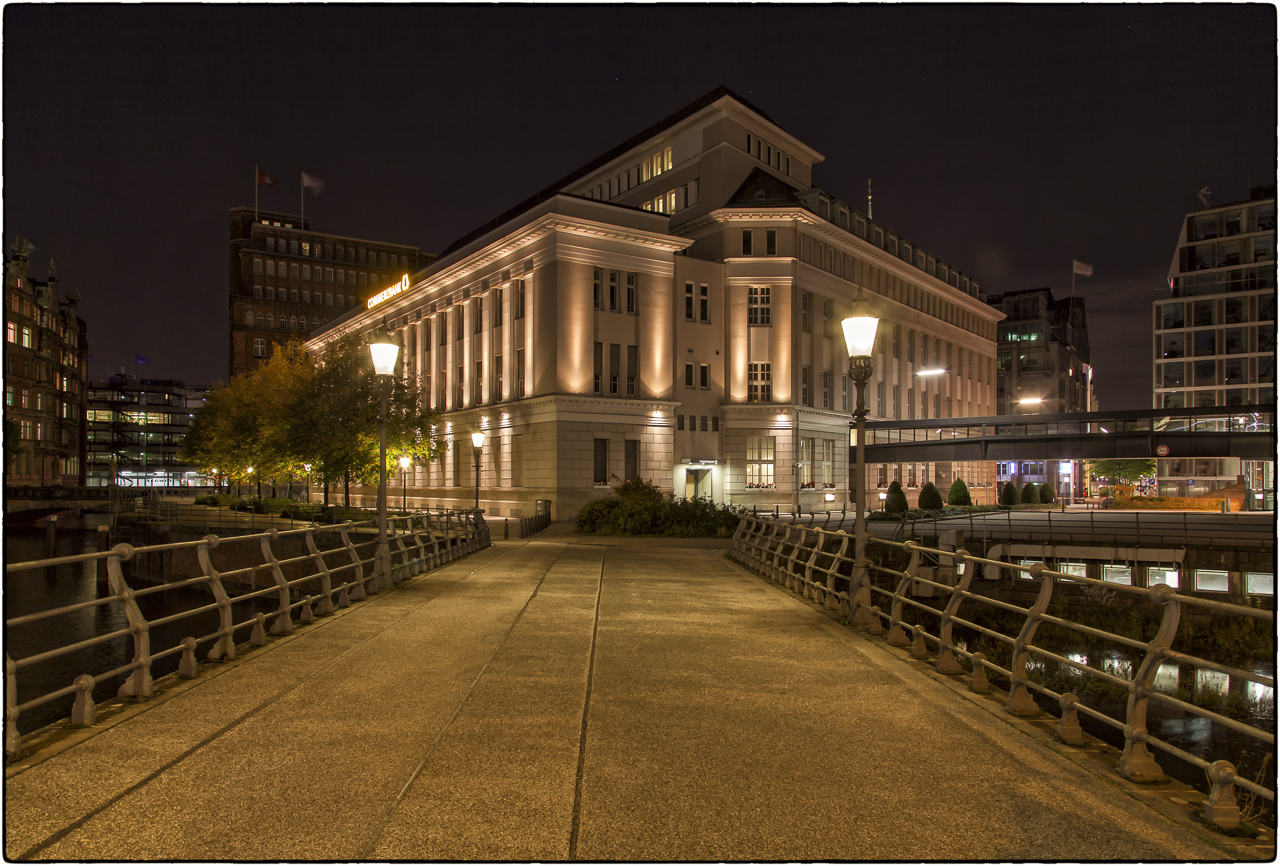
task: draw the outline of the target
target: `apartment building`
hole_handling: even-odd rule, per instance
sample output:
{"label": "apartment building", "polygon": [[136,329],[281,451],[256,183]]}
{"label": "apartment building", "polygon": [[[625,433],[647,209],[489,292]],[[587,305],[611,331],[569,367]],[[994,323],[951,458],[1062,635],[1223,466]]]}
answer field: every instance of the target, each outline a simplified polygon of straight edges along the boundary
{"label": "apartment building", "polygon": [[88,360],[87,325],[77,314],[79,293],[60,299],[55,260],[51,260],[46,281],[29,278],[30,254],[36,248],[23,238],[16,239],[5,262],[5,415],[16,422],[21,449],[12,466],[6,468],[5,485],[55,485],[78,486],[84,484],[86,435],[83,406]]}
{"label": "apartment building", "polygon": [[86,415],[88,431],[86,483],[90,486],[163,487],[193,486],[204,482],[198,470],[181,460],[181,440],[194,416],[203,406],[210,389],[189,386],[179,380],[139,379],[129,375],[121,374],[89,382]]}
{"label": "apartment building", "polygon": [[270,355],[271,346],[302,338],[390,285],[402,273],[415,271],[431,259],[414,246],[316,232],[299,216],[241,207],[230,210],[229,312],[230,316],[229,376],[255,369]]}
{"label": "apartment building", "polygon": [[[883,320],[868,399],[872,418],[947,418],[994,413],[996,311],[967,274],[813,184],[813,169],[825,157],[723,87],[677,112],[456,242],[396,289],[335,320],[306,344],[317,353],[340,332],[369,333],[385,323],[401,338],[407,373],[421,378],[424,402],[444,412],[445,460],[412,471],[407,495],[423,504],[466,504],[475,493],[470,432],[486,431],[480,482],[481,506],[498,515],[531,513],[537,501],[550,501],[557,518],[567,518],[618,480],[641,477],[673,493],[771,509],[776,505],[820,510],[851,501],[848,462],[853,389],[839,324],[860,291]],[[950,483],[957,473],[972,480],[981,469],[953,463],[871,467],[868,485]]]}
{"label": "apartment building", "polygon": [[[1275,186],[1252,188],[1249,199],[1190,212],[1183,218],[1169,274],[1169,287],[1157,290],[1153,302],[1154,408],[1173,408],[1227,406],[1249,418],[1251,408],[1275,409],[1276,292],[1275,253],[1276,233]],[[1203,494],[1244,480],[1252,496],[1274,497],[1274,461],[1243,461],[1237,458],[1187,459],[1170,457],[1157,460],[1157,484],[1160,495],[1182,496]]]}

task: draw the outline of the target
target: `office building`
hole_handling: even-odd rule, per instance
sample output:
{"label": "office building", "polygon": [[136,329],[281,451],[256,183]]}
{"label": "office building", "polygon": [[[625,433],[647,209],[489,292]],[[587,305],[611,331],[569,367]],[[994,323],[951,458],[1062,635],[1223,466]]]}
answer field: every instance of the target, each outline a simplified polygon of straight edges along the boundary
{"label": "office building", "polygon": [[87,482],[88,486],[159,487],[195,486],[205,482],[195,467],[181,460],[181,441],[188,425],[202,406],[210,389],[189,387],[182,382],[159,379],[140,379],[121,374],[89,382],[86,416],[88,427]]}
{"label": "office building", "polygon": [[36,247],[17,237],[6,260],[5,343],[5,416],[15,421],[21,449],[12,466],[6,467],[5,485],[55,485],[78,486],[84,484],[86,435],[83,405],[88,359],[87,325],[77,314],[79,292],[60,300],[55,260],[51,260],[46,281],[29,278],[30,254]]}
{"label": "office building", "polygon": [[[1154,408],[1221,407],[1240,410],[1244,418],[1252,418],[1251,407],[1275,408],[1276,289],[1275,270],[1275,186],[1253,188],[1249,199],[1190,212],[1182,221],[1166,288],[1156,291],[1153,303],[1154,341]],[[1219,458],[1170,458],[1157,459],[1158,493],[1173,496],[1198,495],[1243,482],[1251,498],[1274,496],[1274,462]]]}
{"label": "office building", "polygon": [[422,255],[418,247],[316,232],[299,216],[244,208],[233,208],[230,213],[229,309],[230,319],[229,376],[255,369],[270,355],[271,347],[295,339],[305,339],[309,332],[340,316],[391,284],[401,273],[417,270],[432,257]]}
{"label": "office building", "polygon": [[[424,402],[442,412],[446,457],[412,472],[407,495],[421,504],[468,505],[474,490],[471,431],[486,431],[479,499],[492,515],[531,514],[537,502],[550,500],[554,517],[564,520],[619,480],[641,477],[674,494],[762,508],[840,509],[850,499],[848,457],[854,394],[839,324],[860,291],[882,320],[868,400],[872,418],[945,418],[993,414],[996,322],[1004,315],[986,304],[974,279],[814,184],[812,171],[825,158],[741,98],[721,87],[452,244],[430,266],[408,275],[401,288],[334,320],[307,343],[308,351],[322,352],[326,342],[345,332],[369,333],[386,320],[403,342],[406,371],[421,380]],[[976,477],[980,468],[953,463],[870,467],[871,491],[897,477],[906,486]]]}

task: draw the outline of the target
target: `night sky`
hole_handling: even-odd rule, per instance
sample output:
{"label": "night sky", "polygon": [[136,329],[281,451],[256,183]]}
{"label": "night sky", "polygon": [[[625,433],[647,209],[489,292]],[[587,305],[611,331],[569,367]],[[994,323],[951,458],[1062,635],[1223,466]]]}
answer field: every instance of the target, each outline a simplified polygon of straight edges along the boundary
{"label": "night sky", "polygon": [[52,255],[64,290],[79,289],[91,347],[91,377],[120,371],[209,385],[227,371],[228,209],[253,205],[255,163],[278,182],[261,190],[260,207],[297,213],[301,170],[324,179],[324,192],[307,198],[306,212],[315,230],[414,244],[433,252],[723,83],[827,158],[815,170],[815,184],[864,211],[867,177],[872,178],[875,218],[974,278],[988,294],[1044,286],[1068,296],[1073,258],[1094,266],[1094,278],[1076,278],[1076,292],[1087,299],[1095,377],[1103,409],[1150,407],[1151,293],[1165,284],[1181,221],[1207,185],[1214,205],[1248,198],[1250,186],[1276,183],[1276,9],[1270,5],[889,6],[427,7],[80,5],[6,5],[4,13],[4,245],[20,235],[34,243],[32,275],[42,279]]}

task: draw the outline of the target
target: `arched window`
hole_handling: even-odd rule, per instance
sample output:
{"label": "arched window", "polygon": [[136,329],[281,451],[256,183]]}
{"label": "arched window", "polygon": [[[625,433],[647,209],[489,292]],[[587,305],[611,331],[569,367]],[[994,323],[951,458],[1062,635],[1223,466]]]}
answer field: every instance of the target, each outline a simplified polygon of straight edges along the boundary
{"label": "arched window", "polygon": [[289,316],[289,330],[297,330],[297,320],[296,316]]}
{"label": "arched window", "polygon": [[254,315],[252,311],[247,311],[245,317],[245,325],[248,327],[253,327],[255,323],[255,319]]}
{"label": "arched window", "polygon": [[260,328],[264,327],[264,318],[263,314],[259,313],[256,316],[256,327]]}
{"label": "arched window", "polygon": [[319,327],[320,321],[317,317],[313,317],[312,322],[312,327],[314,328]]}
{"label": "arched window", "polygon": [[266,328],[275,328],[274,316],[271,314],[267,314],[266,319]]}

